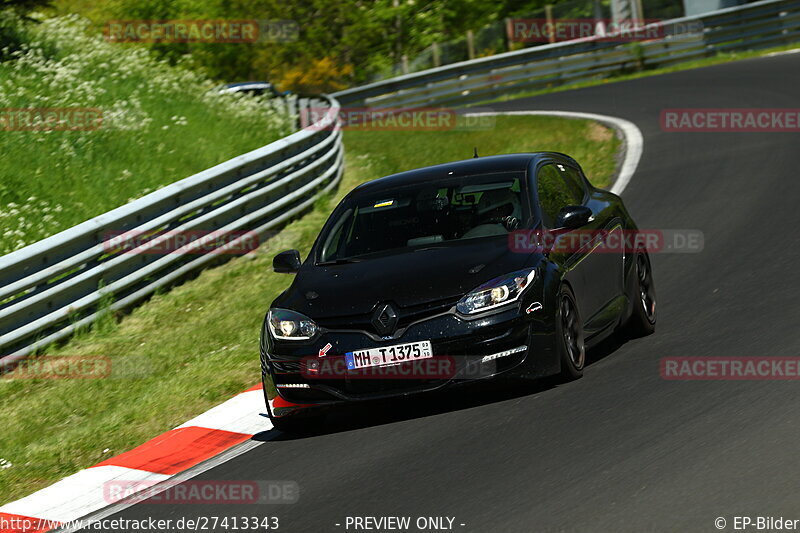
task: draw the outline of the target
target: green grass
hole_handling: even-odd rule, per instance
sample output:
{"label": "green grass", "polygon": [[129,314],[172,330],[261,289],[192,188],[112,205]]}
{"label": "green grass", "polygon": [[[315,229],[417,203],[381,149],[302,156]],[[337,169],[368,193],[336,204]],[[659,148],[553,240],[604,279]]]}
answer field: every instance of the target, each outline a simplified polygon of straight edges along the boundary
{"label": "green grass", "polygon": [[[773,53],[794,50],[800,48],[800,42],[757,50],[727,52],[719,53],[710,57],[689,61],[665,67],[647,69],[633,73],[615,75],[611,77],[586,81],[555,86],[543,89],[518,91],[505,94],[501,97],[484,100],[476,103],[482,105],[527,97],[606,84],[681,71],[711,66],[739,60],[760,57]],[[513,87],[508,90],[513,92]]]}
{"label": "green grass", "polygon": [[[277,114],[266,102],[251,98],[237,98],[213,92],[214,83],[191,71],[154,60],[143,50],[109,42],[85,32],[85,21],[75,17],[49,19],[35,26],[17,25],[25,47],[0,66],[0,256],[121,205],[161,187],[280,138],[290,132],[288,117]],[[22,131],[4,121],[4,108],[77,108],[100,108],[103,117],[97,129],[85,131]]]}
{"label": "green grass", "polygon": [[498,117],[493,128],[477,131],[410,132],[346,132],[346,171],[341,185],[332,197],[321,199],[310,213],[289,225],[255,252],[206,271],[196,279],[150,299],[127,315],[81,334],[62,347],[48,351],[46,356],[107,356],[113,360],[110,378],[91,380],[16,380],[13,373],[0,381],[0,426],[7,429],[0,434],[0,458],[13,466],[0,469],[0,504],[26,495],[72,473],[127,450],[187,420],[259,381],[258,340],[261,321],[271,301],[290,284],[292,277],[271,272],[272,255],[287,248],[298,248],[305,255],[335,202],[360,182],[415,167],[469,158],[475,145],[483,155],[542,150],[564,151],[582,162],[595,184],[609,183],[620,142],[608,129],[591,121],[538,117]]}

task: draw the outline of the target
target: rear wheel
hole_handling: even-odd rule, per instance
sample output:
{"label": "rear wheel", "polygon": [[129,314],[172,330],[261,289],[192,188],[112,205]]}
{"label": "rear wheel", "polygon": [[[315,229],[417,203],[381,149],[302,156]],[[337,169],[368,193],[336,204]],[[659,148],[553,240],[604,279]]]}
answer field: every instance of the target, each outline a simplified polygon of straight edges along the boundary
{"label": "rear wheel", "polygon": [[561,374],[564,379],[569,380],[579,379],[582,375],[585,362],[585,349],[583,328],[575,297],[569,286],[563,285],[559,291],[558,298],[558,308],[556,322],[561,364]]}
{"label": "rear wheel", "polygon": [[654,332],[656,320],[656,294],[651,265],[647,252],[641,252],[636,255],[635,276],[635,293],[631,296],[633,307],[632,312],[623,329],[629,337],[634,338],[645,336]]}

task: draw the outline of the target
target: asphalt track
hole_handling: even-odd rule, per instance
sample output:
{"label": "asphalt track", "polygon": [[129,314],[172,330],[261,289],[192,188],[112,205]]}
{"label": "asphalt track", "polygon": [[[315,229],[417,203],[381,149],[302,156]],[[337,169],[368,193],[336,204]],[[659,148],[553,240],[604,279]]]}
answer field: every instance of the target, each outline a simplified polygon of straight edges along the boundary
{"label": "asphalt track", "polygon": [[800,255],[796,231],[800,190],[800,133],[668,133],[661,130],[658,117],[663,108],[797,108],[800,94],[800,55],[787,55],[741,62],[495,104],[496,110],[550,109],[591,112],[621,117],[636,123],[644,135],[644,155],[623,197],[640,227],[701,229],[706,237],[704,251],[696,254],[658,254],[653,257],[659,300],[659,323],[655,335],[618,345],[611,342],[594,351],[583,379],[564,385],[545,384],[528,390],[481,389],[371,407],[332,420],[321,435],[292,439],[273,431],[256,436],[263,444],[198,476],[206,480],[296,480],[302,490],[299,502],[288,506],[138,504],[112,516],[130,519],[270,515],[280,517],[280,532],[344,532],[346,516],[455,516],[454,531],[481,532],[577,531],[582,532],[717,531],[713,520],[724,516],[733,530],[733,516],[800,518],[800,392],[797,381],[667,381],[659,378],[659,359],[668,356],[800,356],[800,285],[797,271]]}

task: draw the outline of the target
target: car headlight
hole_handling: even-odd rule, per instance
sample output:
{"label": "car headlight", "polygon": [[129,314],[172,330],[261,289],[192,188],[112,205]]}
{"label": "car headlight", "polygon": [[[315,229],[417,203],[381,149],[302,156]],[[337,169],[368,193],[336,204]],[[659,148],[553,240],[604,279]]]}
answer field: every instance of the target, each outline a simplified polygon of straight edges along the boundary
{"label": "car headlight", "polygon": [[517,301],[525,289],[532,283],[536,272],[535,268],[531,268],[514,272],[494,279],[484,284],[467,294],[456,304],[456,308],[460,313],[469,315],[485,311]]}
{"label": "car headlight", "polygon": [[267,321],[270,332],[275,339],[286,340],[307,340],[313,337],[317,332],[319,328],[311,319],[299,313],[290,310],[276,309],[270,309]]}

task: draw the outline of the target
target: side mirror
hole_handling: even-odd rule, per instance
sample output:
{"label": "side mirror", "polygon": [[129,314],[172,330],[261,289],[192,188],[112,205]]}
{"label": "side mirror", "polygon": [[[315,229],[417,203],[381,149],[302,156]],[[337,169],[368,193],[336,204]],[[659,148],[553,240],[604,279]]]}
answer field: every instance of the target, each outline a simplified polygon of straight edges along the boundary
{"label": "side mirror", "polygon": [[593,215],[592,211],[588,207],[580,205],[572,205],[563,207],[559,212],[554,223],[555,228],[573,229],[581,227],[587,224],[591,219]]}
{"label": "side mirror", "polygon": [[287,250],[276,255],[273,260],[273,270],[277,273],[296,273],[299,271],[301,264],[301,258],[298,250]]}

